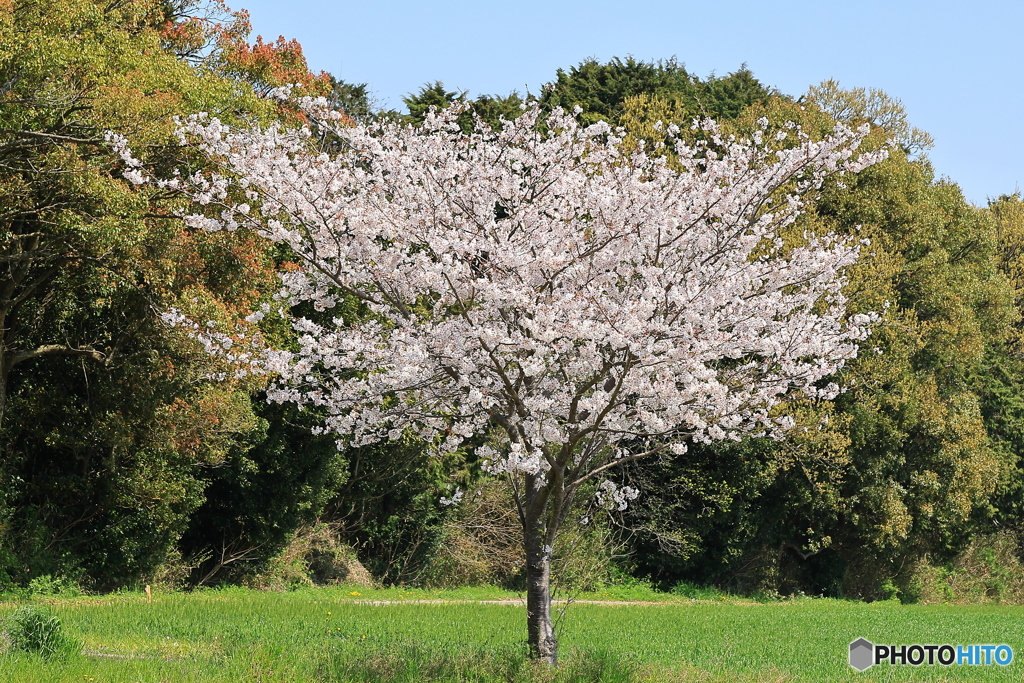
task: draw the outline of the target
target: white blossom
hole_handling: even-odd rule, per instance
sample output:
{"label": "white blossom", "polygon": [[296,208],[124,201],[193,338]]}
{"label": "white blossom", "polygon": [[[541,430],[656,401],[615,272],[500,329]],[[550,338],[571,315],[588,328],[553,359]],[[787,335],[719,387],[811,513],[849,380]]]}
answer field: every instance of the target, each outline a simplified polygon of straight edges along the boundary
{"label": "white blossom", "polygon": [[442,496],[439,501],[442,506],[450,506],[457,505],[462,500],[464,493],[460,488],[456,488],[451,498]]}
{"label": "white blossom", "polygon": [[628,501],[635,500],[639,495],[639,491],[633,487],[627,486],[620,487],[610,480],[603,480],[599,486],[595,496],[598,505],[604,509],[622,511],[628,508]]}
{"label": "white blossom", "polygon": [[[634,457],[626,442],[684,455],[687,444],[766,434],[781,439],[793,422],[771,410],[794,392],[833,398],[842,388],[826,380],[855,355],[876,314],[847,314],[844,269],[858,259],[859,241],[827,234],[807,234],[799,244],[786,245],[778,234],[798,217],[803,196],[814,192],[829,175],[854,172],[883,158],[884,152],[854,154],[866,131],[841,127],[817,143],[794,125],[775,133],[764,120],[754,141],[721,137],[713,121],[694,122],[711,140],[690,146],[676,141],[679,169],[640,150],[620,149],[623,133],[604,124],[583,128],[571,115],[555,110],[539,130],[540,107],[528,105],[521,116],[494,131],[482,123],[468,136],[458,127],[459,106],[430,114],[421,128],[387,121],[344,128],[319,100],[299,102],[337,141],[333,155],[320,151],[309,129],[231,129],[209,115],[181,119],[180,138],[195,143],[218,166],[218,172],[179,177],[179,187],[202,206],[185,223],[201,230],[249,229],[291,248],[301,268],[281,274],[280,306],[308,303],[317,311],[329,311],[344,297],[358,297],[371,314],[359,321],[293,320],[299,343],[293,351],[269,351],[247,359],[247,370],[276,374],[269,398],[318,406],[328,416],[323,428],[348,444],[367,444],[409,433],[438,440],[440,450],[457,448],[468,438],[499,428],[507,437],[503,445],[477,449],[488,471],[548,478],[551,468],[594,471],[609,460]],[[123,138],[108,138],[132,172],[139,171]],[[626,487],[602,494],[616,507],[634,498],[635,490]],[[212,353],[231,353],[231,348],[207,330],[204,342]],[[788,141],[776,150],[758,140]],[[266,310],[247,318],[256,324]]]}
{"label": "white blossom", "polygon": [[[314,406],[327,417],[317,433],[333,434],[341,448],[416,435],[444,454],[485,435],[491,445],[476,448],[485,470],[508,477],[522,522],[528,582],[547,581],[553,542],[580,485],[619,464],[666,450],[684,458],[687,444],[756,436],[785,437],[795,424],[776,407],[795,393],[830,399],[843,389],[828,379],[853,357],[878,315],[846,311],[844,270],[857,260],[861,245],[856,239],[815,233],[789,244],[780,237],[825,178],[858,171],[884,157],[884,152],[854,154],[867,131],[841,127],[817,143],[792,122],[776,134],[763,120],[751,140],[723,136],[712,120],[693,121],[704,143],[673,143],[678,164],[621,145],[624,133],[603,124],[585,127],[564,111],[543,114],[535,103],[495,131],[478,121],[473,133],[462,133],[459,105],[430,113],[420,127],[385,121],[345,128],[325,100],[298,98],[313,129],[231,128],[205,113],[179,120],[178,139],[195,145],[217,169],[151,182],[121,137],[107,138],[126,164],[126,178],[187,193],[197,205],[185,225],[208,231],[247,229],[288,247],[300,266],[283,273],[274,304],[279,312],[297,306],[321,312],[314,320],[294,317],[295,348],[254,351],[248,329],[229,336],[172,311],[163,319],[188,331],[210,352],[234,360],[240,373],[263,372],[276,377],[267,399]],[[549,585],[527,596],[533,648],[553,646]],[[607,510],[623,510],[640,492],[602,480],[595,501]],[[358,300],[367,313],[356,321],[326,314],[345,298]],[[457,488],[442,504],[456,504],[464,493]],[[317,146],[328,135],[334,154]],[[291,87],[273,93],[288,99]]]}

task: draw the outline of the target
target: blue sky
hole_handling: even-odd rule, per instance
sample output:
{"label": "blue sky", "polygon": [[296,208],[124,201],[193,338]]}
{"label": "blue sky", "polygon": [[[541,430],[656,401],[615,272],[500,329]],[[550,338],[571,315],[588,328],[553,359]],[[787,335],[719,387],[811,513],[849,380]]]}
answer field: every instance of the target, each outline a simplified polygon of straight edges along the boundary
{"label": "blue sky", "polygon": [[635,0],[632,4],[549,0],[470,2],[459,0],[330,2],[323,0],[228,0],[234,9],[249,9],[255,33],[272,40],[279,35],[300,40],[312,69],[328,71],[349,82],[367,82],[380,104],[400,109],[402,96],[435,79],[474,95],[533,91],[555,78],[557,68],[567,69],[590,56],[603,60],[630,55],[646,61],[676,56],[694,75],[727,74],[745,63],[763,83],[795,96],[824,79],[835,78],[845,87],[874,87],[902,100],[912,124],[933,134],[937,144],[929,154],[938,174],[959,183],[968,199],[977,204],[1024,186],[1024,6],[1023,0],[862,0],[858,2],[722,0],[715,2]]}

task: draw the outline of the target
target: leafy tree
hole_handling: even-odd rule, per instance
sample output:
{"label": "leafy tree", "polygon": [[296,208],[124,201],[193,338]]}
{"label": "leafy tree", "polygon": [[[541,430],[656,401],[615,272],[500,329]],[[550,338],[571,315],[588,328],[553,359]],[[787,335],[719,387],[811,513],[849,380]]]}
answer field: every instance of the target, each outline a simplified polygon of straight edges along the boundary
{"label": "leafy tree", "polygon": [[330,99],[333,107],[344,112],[358,122],[365,122],[376,112],[372,102],[367,83],[353,84],[332,77],[332,83]]}
{"label": "leafy tree", "polygon": [[[996,376],[985,369],[1016,316],[1007,282],[997,270],[994,224],[965,201],[957,186],[935,181],[926,160],[911,161],[898,149],[887,159],[842,184],[831,184],[793,227],[797,230],[829,230],[871,239],[869,253],[851,270],[847,290],[853,310],[885,310],[885,315],[856,358],[839,375],[849,390],[830,404],[818,405],[797,421],[815,439],[797,438],[785,444],[755,443],[697,451],[686,461],[648,467],[634,476],[659,483],[631,521],[642,527],[640,570],[668,582],[679,579],[736,582],[744,586],[878,597],[881,583],[906,579],[898,571],[924,556],[946,557],[964,544],[971,515],[985,509],[996,484],[1007,472],[1008,462],[987,431],[994,396],[977,379]],[[819,109],[778,98],[765,107],[753,107],[733,123],[736,132],[750,132],[762,115],[778,122],[795,119],[815,139],[831,127],[833,119]],[[869,149],[882,145],[892,132],[880,127],[866,143]],[[674,558],[656,556],[657,549],[671,549],[672,538],[685,540]],[[683,495],[676,501],[664,486]]]}
{"label": "leafy tree", "polygon": [[847,90],[840,88],[837,81],[830,79],[808,89],[805,100],[813,103],[836,120],[854,124],[865,122],[884,128],[909,157],[921,155],[934,146],[934,140],[930,134],[909,124],[901,101],[888,95],[883,90],[858,88]]}
{"label": "leafy tree", "polygon": [[89,338],[76,339],[52,326],[46,307],[61,305],[52,285],[59,280],[67,293],[82,285],[75,273],[106,277],[108,287],[135,286],[142,276],[128,265],[157,252],[147,240],[173,239],[179,235],[143,220],[151,213],[166,215],[168,209],[155,206],[121,179],[109,176],[117,160],[107,152],[103,131],[109,127],[132,133],[144,147],[169,134],[170,114],[196,107],[261,109],[255,98],[236,94],[230,82],[204,78],[159,49],[159,37],[151,25],[159,20],[154,6],[143,3],[109,7],[84,0],[63,2],[11,4],[3,16],[0,73],[6,86],[0,106],[3,165],[0,189],[6,209],[3,219],[2,340],[0,344],[0,411],[4,404],[10,371],[29,360],[66,355],[101,363],[117,350],[102,347]]}
{"label": "leafy tree", "polygon": [[524,107],[531,98],[523,99],[518,93],[514,92],[506,96],[488,95],[480,95],[472,103],[471,109],[475,115],[494,128],[500,127],[501,120],[512,120],[521,115]]}
{"label": "leafy tree", "polygon": [[548,107],[560,107],[569,111],[578,106],[582,108],[582,120],[591,123],[601,120],[616,123],[622,114],[622,104],[628,97],[643,94],[674,99],[689,111],[699,111],[698,101],[699,80],[687,72],[684,66],[674,59],[653,63],[640,62],[629,56],[625,61],[615,57],[607,64],[602,64],[592,57],[567,71],[558,69],[555,81],[545,86],[539,100]]}
{"label": "leafy tree", "polygon": [[[977,516],[981,532],[1008,529],[1019,530],[1024,508],[1024,470],[1020,456],[1024,449],[1024,397],[1021,393],[1021,378],[1024,374],[1024,357],[1021,332],[1023,325],[1019,318],[1006,338],[991,340],[987,346],[984,361],[972,377],[972,384],[976,386],[991,447],[1005,464],[1004,473],[987,509],[980,510]],[[988,210],[994,220],[998,247],[998,269],[1006,276],[1013,291],[1016,311],[1024,310],[1022,299],[1024,292],[1024,204],[1019,194],[1000,196],[989,203]]]}
{"label": "leafy tree", "polygon": [[448,91],[440,80],[430,84],[426,84],[420,88],[419,92],[403,98],[403,102],[409,111],[409,116],[413,122],[420,123],[425,119],[432,107],[438,110],[443,110],[455,103],[466,101],[466,91]]}
{"label": "leafy tree", "polygon": [[198,48],[186,59],[186,39],[175,34],[170,5],[155,2],[107,3],[90,0],[46,0],[42,2],[9,1],[0,10],[0,192],[0,403],[0,482],[5,509],[0,554],[11,579],[25,581],[40,573],[80,573],[98,587],[115,587],[153,570],[181,535],[193,510],[202,502],[204,484],[197,471],[222,465],[235,449],[235,441],[258,426],[248,396],[252,383],[216,384],[208,376],[223,371],[193,340],[160,322],[157,312],[175,304],[225,324],[247,311],[276,286],[275,260],[262,241],[228,238],[187,229],[174,217],[180,200],[124,181],[120,159],[111,154],[104,132],[111,128],[133,137],[147,163],[166,169],[198,161],[172,144],[172,115],[204,110],[271,120],[279,115],[276,106],[258,99],[249,86],[213,73],[204,60],[219,60]]}
{"label": "leafy tree", "polygon": [[702,116],[708,116],[720,120],[731,120],[737,118],[752,106],[767,103],[772,92],[755,78],[752,71],[744,64],[737,70],[723,77],[710,76],[703,84],[703,92],[699,97],[700,112]]}
{"label": "leafy tree", "polygon": [[273,42],[265,42],[262,36],[258,36],[252,45],[247,41],[252,29],[245,10],[237,13],[229,24],[217,27],[217,50],[211,53],[211,61],[218,73],[231,79],[248,83],[258,95],[267,95],[272,89],[290,85],[299,86],[305,94],[311,96],[326,96],[331,93],[335,83],[331,76],[325,72],[313,75],[308,66],[299,43],[296,39],[287,40],[281,35]]}
{"label": "leafy tree", "polygon": [[[1024,311],[1024,204],[1019,193],[1004,195],[989,203],[989,210],[995,222],[996,234],[998,241],[998,259],[999,269],[1005,274],[1014,290],[1016,308]],[[1021,343],[1020,330],[1024,326],[1024,322],[1017,320],[1015,333],[1010,341],[1011,345],[1018,354],[1024,349]]]}
{"label": "leafy tree", "polygon": [[423,86],[418,93],[402,98],[410,114],[405,119],[415,124],[422,124],[432,108],[440,111],[454,104],[465,104],[463,115],[458,119],[463,132],[469,133],[474,129],[474,115],[495,127],[499,126],[501,119],[510,120],[519,116],[522,112],[523,99],[515,92],[505,97],[486,95],[479,95],[476,100],[468,100],[466,91],[447,91],[441,81]]}
{"label": "leafy tree", "polygon": [[885,269],[861,286],[881,294],[878,276],[888,270],[890,322],[879,336],[881,354],[864,354],[860,362],[849,369],[859,387],[843,398],[842,408],[853,416],[851,459],[854,464],[843,493],[852,504],[844,519],[852,532],[846,551],[852,557],[858,545],[874,548],[888,561],[955,551],[958,529],[970,516],[974,507],[984,505],[1006,466],[989,444],[973,376],[984,364],[987,349],[1004,338],[1017,316],[1007,282],[997,269],[995,229],[991,221],[967,202],[957,186],[934,179],[927,161],[911,162],[902,154],[893,154],[890,161],[824,198],[817,211],[827,222],[851,229],[857,225],[872,238],[877,261]]}
{"label": "leafy tree", "polygon": [[419,585],[443,541],[443,526],[455,509],[443,503],[453,495],[455,489],[468,490],[479,482],[482,475],[478,460],[462,450],[439,457],[431,443],[407,436],[397,441],[347,449],[348,477],[344,485],[334,490],[334,496],[323,512],[323,517],[339,524],[343,537],[356,547],[361,561],[374,576],[388,585]]}
{"label": "leafy tree", "polygon": [[206,470],[198,478],[203,490],[203,502],[190,516],[179,547],[184,557],[207,558],[196,566],[193,581],[200,584],[223,578],[224,570],[235,570],[235,576],[259,564],[290,540],[291,533],[302,524],[313,522],[348,476],[348,460],[336,447],[334,439],[313,434],[314,417],[293,407],[259,402],[255,407],[259,422],[245,440],[235,446],[220,466]]}
{"label": "leafy tree", "polygon": [[748,106],[766,101],[770,93],[744,65],[737,71],[724,77],[712,76],[705,82],[687,72],[684,66],[673,59],[648,63],[629,57],[624,61],[615,57],[605,65],[592,58],[567,71],[558,70],[556,80],[544,87],[540,100],[546,107],[561,107],[569,111],[578,106],[582,108],[581,120],[588,123],[603,121],[619,125],[627,111],[627,101],[631,98],[643,96],[674,112],[673,119],[683,121],[689,126],[691,119],[708,117],[723,121],[734,118]]}

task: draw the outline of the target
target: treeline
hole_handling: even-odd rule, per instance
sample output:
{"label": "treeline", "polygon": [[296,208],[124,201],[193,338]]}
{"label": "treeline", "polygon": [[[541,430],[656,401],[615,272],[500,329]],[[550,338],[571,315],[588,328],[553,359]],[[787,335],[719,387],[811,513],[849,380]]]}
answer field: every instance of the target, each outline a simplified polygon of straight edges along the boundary
{"label": "treeline", "polygon": [[[509,502],[468,454],[439,455],[418,441],[343,451],[312,430],[318,415],[265,401],[258,378],[238,379],[184,332],[163,323],[160,314],[174,307],[214,326],[227,326],[273,298],[278,272],[293,267],[289,253],[242,232],[211,233],[190,229],[178,218],[189,209],[174,193],[132,185],[104,136],[109,129],[126,136],[147,166],[166,173],[199,169],[200,158],[174,139],[172,118],[204,110],[230,124],[296,125],[301,115],[265,94],[285,84],[300,83],[304,93],[325,96],[356,122],[382,116],[418,123],[435,107],[466,103],[465,127],[477,116],[495,125],[519,112],[524,95],[476,97],[433,83],[406,98],[407,113],[376,109],[368,87],[310,72],[297,42],[249,43],[246,15],[191,0],[115,3],[88,0],[0,1],[0,592],[54,576],[97,590],[161,581],[181,586],[227,581],[275,587],[354,578],[364,567],[379,582],[434,585],[521,581],[517,520]],[[561,69],[536,97],[546,107],[578,108],[583,121],[605,120],[628,131],[627,145],[655,146],[673,163],[665,129],[674,124],[688,137],[693,118],[715,118],[727,133],[749,136],[763,117],[780,126],[793,121],[814,138],[841,124],[874,126],[868,145],[890,147],[889,160],[827,187],[791,230],[854,234],[864,241],[862,261],[849,273],[853,312],[879,311],[883,316],[857,358],[835,379],[848,389],[834,401],[787,406],[798,422],[788,441],[757,439],[729,445],[694,445],[685,456],[643,462],[613,475],[644,491],[628,510],[604,510],[593,497],[581,505],[556,551],[564,585],[585,588],[633,576],[667,587],[686,581],[744,590],[915,599],[984,545],[993,577],[1016,567],[1018,523],[1024,492],[1019,455],[1024,444],[1024,352],[1020,313],[1024,274],[1024,205],[1016,194],[975,208],[951,181],[936,179],[926,156],[931,139],[908,123],[899,102],[875,90],[845,90],[829,81],[796,98],[763,86],[745,66],[725,76],[700,79],[674,59],[653,63],[616,59]],[[291,342],[285,321],[267,316],[262,332],[279,344]],[[468,493],[459,507],[441,504],[457,486]]]}

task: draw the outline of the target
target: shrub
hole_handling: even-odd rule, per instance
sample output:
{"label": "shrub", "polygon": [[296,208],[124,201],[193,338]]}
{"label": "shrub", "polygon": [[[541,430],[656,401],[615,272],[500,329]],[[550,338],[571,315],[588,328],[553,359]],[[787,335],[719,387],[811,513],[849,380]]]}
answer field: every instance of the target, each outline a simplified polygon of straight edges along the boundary
{"label": "shrub", "polygon": [[973,604],[995,603],[1006,604],[1024,604],[1024,568],[1018,555],[1019,539],[1014,532],[1003,532],[975,538],[968,547],[949,564],[936,566],[925,559],[917,563],[912,571],[903,596],[903,600],[930,604],[938,603]]}
{"label": "shrub", "polygon": [[167,553],[162,563],[153,570],[144,580],[140,581],[139,585],[151,584],[153,590],[159,590],[170,592],[186,588],[190,577],[202,562],[206,560],[208,556],[199,556],[186,558],[179,549],[174,548]]}
{"label": "shrub", "polygon": [[54,597],[58,596],[69,597],[75,597],[81,595],[81,589],[77,583],[71,579],[63,576],[55,577],[48,575],[39,576],[31,580],[28,586],[27,591],[29,595],[39,597]]}
{"label": "shrub", "polygon": [[60,620],[45,610],[35,606],[23,606],[11,613],[3,622],[2,635],[12,649],[35,653],[47,658],[64,659],[79,652],[81,644],[66,634]]}
{"label": "shrub", "polygon": [[[511,493],[499,479],[480,483],[467,493],[452,517],[444,523],[429,553],[425,568],[415,583],[428,588],[452,588],[464,586],[495,585],[521,591],[525,585],[522,527]],[[593,508],[591,496],[581,495],[578,503],[564,523],[555,544],[552,562],[553,589],[567,591],[594,591],[614,581],[614,562],[623,546],[614,540],[605,511]]]}
{"label": "shrub", "polygon": [[278,554],[268,560],[261,571],[246,577],[242,583],[252,588],[268,590],[296,589],[304,587],[346,584],[373,585],[373,579],[357,558],[354,550],[340,540],[337,525],[319,523],[314,525],[301,527],[294,532],[290,541]]}
{"label": "shrub", "polygon": [[520,576],[524,560],[521,525],[510,493],[498,482],[486,482],[467,494],[456,510],[453,517],[444,523],[430,552],[424,570],[417,583],[429,588],[453,588],[462,586],[495,585],[518,587],[521,582]]}
{"label": "shrub", "polygon": [[610,527],[611,522],[606,512],[588,507],[587,523],[580,524],[580,515],[572,515],[572,519],[567,519],[555,544],[552,568],[554,589],[572,592],[583,591],[597,591],[608,585],[636,585],[640,583],[615,562],[625,557],[625,544],[617,540]]}

